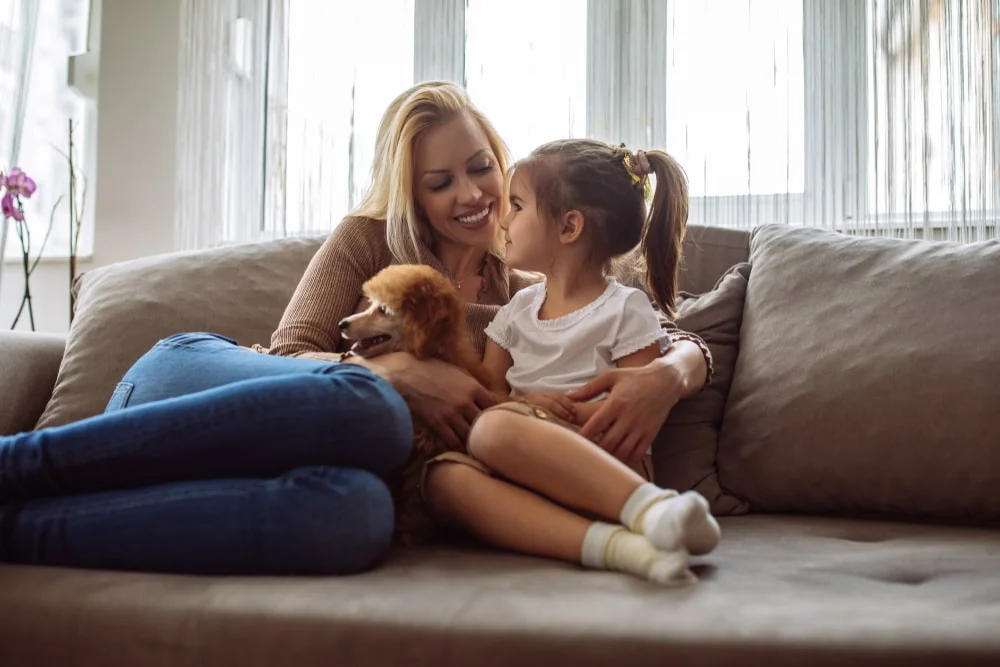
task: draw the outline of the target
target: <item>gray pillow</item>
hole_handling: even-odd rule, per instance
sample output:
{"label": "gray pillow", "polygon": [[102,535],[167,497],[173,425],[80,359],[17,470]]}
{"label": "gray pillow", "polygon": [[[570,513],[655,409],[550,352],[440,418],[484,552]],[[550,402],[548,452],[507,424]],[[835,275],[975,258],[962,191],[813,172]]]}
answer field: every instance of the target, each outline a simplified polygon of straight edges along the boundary
{"label": "gray pillow", "polygon": [[725,488],[749,501],[753,511],[864,514],[918,518],[996,520],[1000,512],[1000,241],[965,245],[851,237],[823,230],[772,225],[756,229],[751,241],[752,276],[748,285],[736,367],[719,443],[719,479]]}

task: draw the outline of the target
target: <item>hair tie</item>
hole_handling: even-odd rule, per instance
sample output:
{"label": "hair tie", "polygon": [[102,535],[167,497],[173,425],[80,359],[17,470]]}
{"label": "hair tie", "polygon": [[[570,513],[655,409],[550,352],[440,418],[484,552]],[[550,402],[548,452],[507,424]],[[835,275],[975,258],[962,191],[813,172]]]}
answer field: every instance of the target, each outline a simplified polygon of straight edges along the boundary
{"label": "hair tie", "polygon": [[634,154],[622,143],[619,147],[623,152],[622,160],[634,186],[642,190],[645,198],[649,196],[649,181],[648,176],[653,171],[645,151],[639,150]]}

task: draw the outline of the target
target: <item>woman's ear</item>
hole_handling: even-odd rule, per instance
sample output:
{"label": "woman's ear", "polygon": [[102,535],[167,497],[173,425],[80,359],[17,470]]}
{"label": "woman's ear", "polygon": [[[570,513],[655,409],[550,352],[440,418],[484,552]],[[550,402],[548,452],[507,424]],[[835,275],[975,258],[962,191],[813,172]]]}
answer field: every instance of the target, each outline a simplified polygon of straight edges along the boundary
{"label": "woman's ear", "polygon": [[564,244],[569,244],[578,240],[583,233],[585,222],[583,214],[580,211],[572,210],[565,213],[562,217],[559,228],[559,241]]}

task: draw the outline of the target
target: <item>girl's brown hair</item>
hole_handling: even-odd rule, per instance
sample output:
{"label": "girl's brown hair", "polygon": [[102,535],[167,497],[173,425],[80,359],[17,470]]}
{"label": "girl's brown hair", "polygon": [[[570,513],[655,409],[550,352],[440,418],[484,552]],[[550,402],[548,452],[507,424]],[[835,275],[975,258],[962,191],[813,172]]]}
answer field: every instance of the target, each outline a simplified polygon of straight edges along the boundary
{"label": "girl's brown hair", "polygon": [[651,206],[647,212],[646,197],[648,175],[639,164],[644,162],[624,148],[589,139],[566,139],[543,144],[513,168],[526,173],[534,191],[539,213],[551,220],[558,220],[567,212],[575,210],[583,214],[597,260],[605,264],[631,256],[645,265],[645,285],[660,309],[671,318],[674,314],[680,258],[688,214],[687,180],[684,171],[672,157],[661,151],[643,152],[656,184]]}

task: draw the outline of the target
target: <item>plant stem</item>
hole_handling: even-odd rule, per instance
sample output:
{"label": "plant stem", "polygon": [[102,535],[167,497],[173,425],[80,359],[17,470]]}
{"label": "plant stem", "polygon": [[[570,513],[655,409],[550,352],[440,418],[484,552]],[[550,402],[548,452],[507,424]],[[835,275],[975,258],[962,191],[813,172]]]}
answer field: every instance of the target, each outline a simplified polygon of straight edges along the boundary
{"label": "plant stem", "polygon": [[[20,305],[11,328],[12,330],[16,327],[25,308],[27,306],[31,331],[36,330],[31,299],[30,282],[31,268],[29,263],[30,259],[30,231],[24,222],[16,223],[17,230],[22,252],[22,265],[24,276],[24,291]],[[21,212],[23,217],[23,208],[18,200],[18,207]]]}

